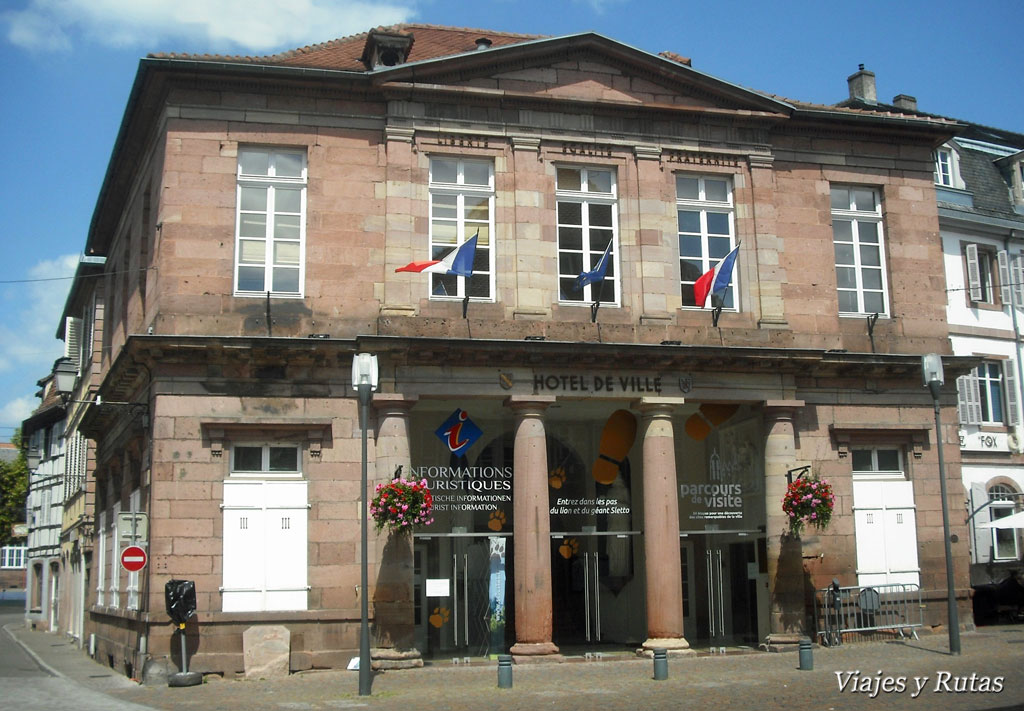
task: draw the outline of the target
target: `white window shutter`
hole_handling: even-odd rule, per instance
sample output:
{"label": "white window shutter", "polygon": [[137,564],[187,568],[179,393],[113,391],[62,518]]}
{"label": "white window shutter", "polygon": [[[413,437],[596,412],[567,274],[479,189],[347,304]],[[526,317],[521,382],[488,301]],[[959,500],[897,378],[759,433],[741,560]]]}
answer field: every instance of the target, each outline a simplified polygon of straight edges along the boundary
{"label": "white window shutter", "polygon": [[1011,266],[1013,301],[1014,305],[1019,308],[1024,307],[1024,254],[1019,253],[1014,255],[1011,261]]}
{"label": "white window shutter", "polygon": [[967,376],[959,376],[957,380],[958,408],[958,416],[960,424],[970,424],[970,411],[968,401],[968,386],[966,382]]}
{"label": "white window shutter", "polygon": [[1004,250],[1000,250],[997,254],[1000,284],[1001,300],[1002,305],[1011,304],[1011,273],[1008,253]]}
{"label": "white window shutter", "polygon": [[1010,426],[1015,426],[1020,423],[1019,407],[1020,401],[1015,361],[1011,359],[1003,361],[1002,365],[1005,403],[1006,407],[1006,424]]}
{"label": "white window shutter", "polygon": [[966,247],[966,253],[967,269],[969,292],[971,301],[981,301],[983,297],[982,291],[980,271],[978,249],[977,244],[968,244]]}
{"label": "white window shutter", "polygon": [[81,368],[80,358],[81,350],[82,324],[81,319],[72,317],[66,317],[65,326],[65,357],[70,358],[77,368]]}
{"label": "white window shutter", "polygon": [[957,379],[959,419],[962,424],[979,424],[982,420],[980,389],[979,382],[975,372],[962,376]]}
{"label": "white window shutter", "polygon": [[988,494],[983,483],[976,482],[971,484],[970,491],[970,504],[973,515],[971,519],[972,543],[972,562],[986,564],[991,562],[993,542],[992,529],[981,527],[990,522],[991,517]]}

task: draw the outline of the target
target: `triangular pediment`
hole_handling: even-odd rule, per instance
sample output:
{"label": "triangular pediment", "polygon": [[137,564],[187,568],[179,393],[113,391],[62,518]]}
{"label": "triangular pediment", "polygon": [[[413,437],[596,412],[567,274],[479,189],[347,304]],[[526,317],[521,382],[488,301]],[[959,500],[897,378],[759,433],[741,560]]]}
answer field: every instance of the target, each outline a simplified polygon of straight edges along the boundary
{"label": "triangular pediment", "polygon": [[377,73],[374,82],[383,85],[417,85],[423,88],[475,90],[481,99],[489,93],[510,98],[555,100],[612,105],[684,108],[694,110],[787,114],[791,108],[784,102],[697,71],[681,62],[644,52],[592,33],[567,37],[537,40],[508,46],[496,47],[394,67]]}

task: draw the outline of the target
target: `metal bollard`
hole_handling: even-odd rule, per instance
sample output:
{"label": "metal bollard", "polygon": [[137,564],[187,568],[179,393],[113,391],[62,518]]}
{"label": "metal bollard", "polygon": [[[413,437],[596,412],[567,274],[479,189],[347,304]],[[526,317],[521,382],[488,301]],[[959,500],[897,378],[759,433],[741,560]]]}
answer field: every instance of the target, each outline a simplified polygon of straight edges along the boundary
{"label": "metal bollard", "polygon": [[498,655],[498,688],[512,688],[513,684],[512,667],[512,655]]}
{"label": "metal bollard", "polygon": [[667,652],[666,648],[656,648],[654,651],[654,680],[666,680],[668,677]]}
{"label": "metal bollard", "polygon": [[813,670],[813,661],[811,640],[808,638],[802,638],[799,643],[799,670]]}

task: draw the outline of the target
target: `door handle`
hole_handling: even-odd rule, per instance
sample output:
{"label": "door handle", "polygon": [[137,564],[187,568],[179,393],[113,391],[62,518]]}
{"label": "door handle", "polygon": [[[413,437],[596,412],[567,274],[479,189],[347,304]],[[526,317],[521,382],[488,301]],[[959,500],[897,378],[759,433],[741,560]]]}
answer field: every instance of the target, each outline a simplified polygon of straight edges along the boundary
{"label": "door handle", "polygon": [[454,603],[453,606],[454,624],[453,629],[454,641],[455,647],[459,646],[458,634],[459,630],[459,609],[458,566],[458,558],[457,554],[453,554],[453,569],[452,567]]}
{"label": "door handle", "polygon": [[584,565],[584,593],[585,615],[585,635],[586,641],[591,642],[591,625],[590,602],[590,584],[589,555],[585,553],[583,557]]}
{"label": "door handle", "polygon": [[602,636],[601,631],[601,613],[600,602],[599,579],[599,572],[598,555],[595,551],[593,554],[594,560],[594,571],[593,576],[595,608],[595,630],[596,632],[595,641],[601,641]]}

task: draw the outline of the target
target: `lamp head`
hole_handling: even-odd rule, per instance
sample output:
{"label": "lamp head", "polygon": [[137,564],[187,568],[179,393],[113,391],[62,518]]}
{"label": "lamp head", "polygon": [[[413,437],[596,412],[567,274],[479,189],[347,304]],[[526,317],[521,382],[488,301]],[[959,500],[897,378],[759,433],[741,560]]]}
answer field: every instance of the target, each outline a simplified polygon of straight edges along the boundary
{"label": "lamp head", "polygon": [[71,358],[64,357],[56,360],[53,367],[54,384],[56,389],[62,400],[66,403],[73,392],[78,373],[78,369]]}
{"label": "lamp head", "polygon": [[928,388],[931,384],[935,383],[940,386],[944,384],[944,377],[941,357],[937,354],[931,353],[922,356],[923,385]]}
{"label": "lamp head", "polygon": [[369,385],[371,391],[376,391],[378,384],[378,370],[377,357],[375,354],[363,353],[358,353],[353,357],[352,370],[352,385],[354,389],[358,389],[360,385]]}

